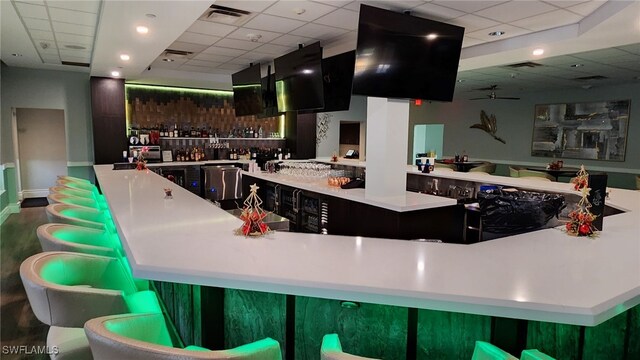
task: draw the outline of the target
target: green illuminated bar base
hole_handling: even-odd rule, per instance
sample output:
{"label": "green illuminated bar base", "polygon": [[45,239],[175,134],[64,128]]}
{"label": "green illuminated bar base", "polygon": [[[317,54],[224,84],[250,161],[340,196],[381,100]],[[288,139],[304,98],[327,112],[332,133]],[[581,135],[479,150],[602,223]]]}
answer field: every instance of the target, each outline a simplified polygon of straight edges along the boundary
{"label": "green illuminated bar base", "polygon": [[325,334],[337,333],[344,347],[351,353],[361,356],[393,360],[408,359],[471,359],[476,340],[490,342],[513,354],[518,354],[524,349],[537,349],[557,359],[640,359],[640,306],[631,309],[595,327],[589,327],[457,313],[364,303],[348,304],[335,300],[160,282],[154,282],[158,294],[166,306],[167,315],[174,324],[177,332],[185,344],[193,344],[212,349],[230,348],[268,337],[280,341],[285,359],[319,359],[322,339]]}

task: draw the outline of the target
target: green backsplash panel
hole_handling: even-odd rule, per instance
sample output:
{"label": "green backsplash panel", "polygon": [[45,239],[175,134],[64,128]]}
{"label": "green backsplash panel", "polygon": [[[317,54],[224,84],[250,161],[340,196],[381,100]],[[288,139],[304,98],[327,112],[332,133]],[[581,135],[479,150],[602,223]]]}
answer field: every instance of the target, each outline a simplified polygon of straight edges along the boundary
{"label": "green backsplash panel", "polygon": [[279,342],[284,356],[286,323],[286,295],[231,289],[225,289],[224,300],[224,320],[225,348],[232,348],[269,337]]}
{"label": "green backsplash panel", "polygon": [[450,360],[457,359],[471,359],[476,341],[490,341],[491,335],[491,318],[487,316],[476,315],[429,310],[418,310],[417,359],[446,359]]}
{"label": "green backsplash panel", "polygon": [[351,309],[342,307],[340,301],[303,297],[296,297],[295,320],[295,360],[320,359],[320,349],[323,336],[330,333],[338,333],[344,351],[355,355],[392,360],[406,359],[406,350],[408,319],[408,309],[400,307],[361,303],[358,308]]}
{"label": "green backsplash panel", "polygon": [[564,359],[569,360],[578,359],[579,350],[580,327],[575,325],[558,324],[545,322],[528,321],[527,344],[527,349],[537,349],[544,353],[557,359]]}
{"label": "green backsplash panel", "polygon": [[176,283],[174,286],[174,294],[175,314],[173,318],[176,328],[185,346],[194,345],[194,332],[199,330],[194,327],[193,297],[192,292],[192,286],[190,285]]}
{"label": "green backsplash panel", "polygon": [[628,347],[627,348],[627,359],[640,359],[640,305],[639,305],[627,311],[629,314],[629,319],[627,330]]}
{"label": "green backsplash panel", "polygon": [[[620,359],[625,359],[625,335],[627,328],[627,323],[629,310],[595,327],[586,327],[585,332],[585,337],[583,355],[583,360]],[[638,341],[637,338],[631,341]]]}

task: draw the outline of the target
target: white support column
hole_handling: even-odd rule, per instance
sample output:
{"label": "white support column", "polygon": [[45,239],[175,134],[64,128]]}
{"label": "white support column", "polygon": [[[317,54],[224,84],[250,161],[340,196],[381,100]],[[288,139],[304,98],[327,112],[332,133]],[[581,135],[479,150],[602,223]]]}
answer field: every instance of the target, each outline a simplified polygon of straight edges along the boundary
{"label": "white support column", "polygon": [[406,164],[408,141],[409,107],[409,100],[403,100],[369,97],[367,101],[366,178],[365,196],[379,198],[405,196],[406,188],[407,164]]}

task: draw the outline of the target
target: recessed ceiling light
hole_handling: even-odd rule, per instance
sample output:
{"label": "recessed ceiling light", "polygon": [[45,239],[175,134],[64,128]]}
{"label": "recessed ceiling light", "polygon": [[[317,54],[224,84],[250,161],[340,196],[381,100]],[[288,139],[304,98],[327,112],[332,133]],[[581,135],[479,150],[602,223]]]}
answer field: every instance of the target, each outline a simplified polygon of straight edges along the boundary
{"label": "recessed ceiling light", "polygon": [[162,61],[167,62],[173,62],[174,60],[175,59],[167,58],[163,58]]}
{"label": "recessed ceiling light", "polygon": [[458,79],[457,82],[460,83],[467,81],[464,79]]}
{"label": "recessed ceiling light", "polygon": [[22,54],[16,53],[12,53],[11,55],[15,57],[22,57]]}
{"label": "recessed ceiling light", "polygon": [[149,30],[146,26],[137,26],[136,29],[137,32],[141,34],[147,34]]}
{"label": "recessed ceiling light", "polygon": [[130,60],[130,56],[127,54],[121,54],[120,57],[121,60],[126,61]]}
{"label": "recessed ceiling light", "polygon": [[156,15],[151,13],[149,13],[145,14],[146,17],[151,19],[155,19],[157,17]]}
{"label": "recessed ceiling light", "polygon": [[534,49],[532,53],[535,56],[539,56],[544,54],[544,49],[540,48],[536,48],[538,49]]}
{"label": "recessed ceiling light", "polygon": [[505,32],[503,31],[495,31],[488,33],[488,35],[493,36],[500,36],[505,34]]}
{"label": "recessed ceiling light", "polygon": [[425,37],[429,40],[433,40],[437,38],[438,36],[437,34],[433,33],[429,34]]}
{"label": "recessed ceiling light", "polygon": [[306,12],[306,9],[302,8],[296,8],[292,9],[293,12],[298,15],[301,15]]}
{"label": "recessed ceiling light", "polygon": [[120,76],[120,72],[116,71],[112,71],[111,74],[113,77],[116,77]]}
{"label": "recessed ceiling light", "polygon": [[574,67],[575,68],[584,66],[584,64],[578,63],[577,64],[573,64],[569,66],[572,67]]}

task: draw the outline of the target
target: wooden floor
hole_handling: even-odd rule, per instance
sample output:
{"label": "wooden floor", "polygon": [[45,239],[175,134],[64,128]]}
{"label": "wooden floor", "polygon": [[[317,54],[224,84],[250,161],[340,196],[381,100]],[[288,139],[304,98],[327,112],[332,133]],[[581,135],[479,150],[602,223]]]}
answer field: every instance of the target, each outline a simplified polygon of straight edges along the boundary
{"label": "wooden floor", "polygon": [[19,275],[19,268],[22,261],[32,255],[41,251],[36,235],[36,228],[47,221],[44,207],[23,208],[19,214],[12,214],[0,227],[0,264],[1,270],[0,293],[0,359],[49,359],[48,355],[7,355],[5,346],[23,345],[30,346],[45,346],[48,327],[35,318],[30,306]]}

